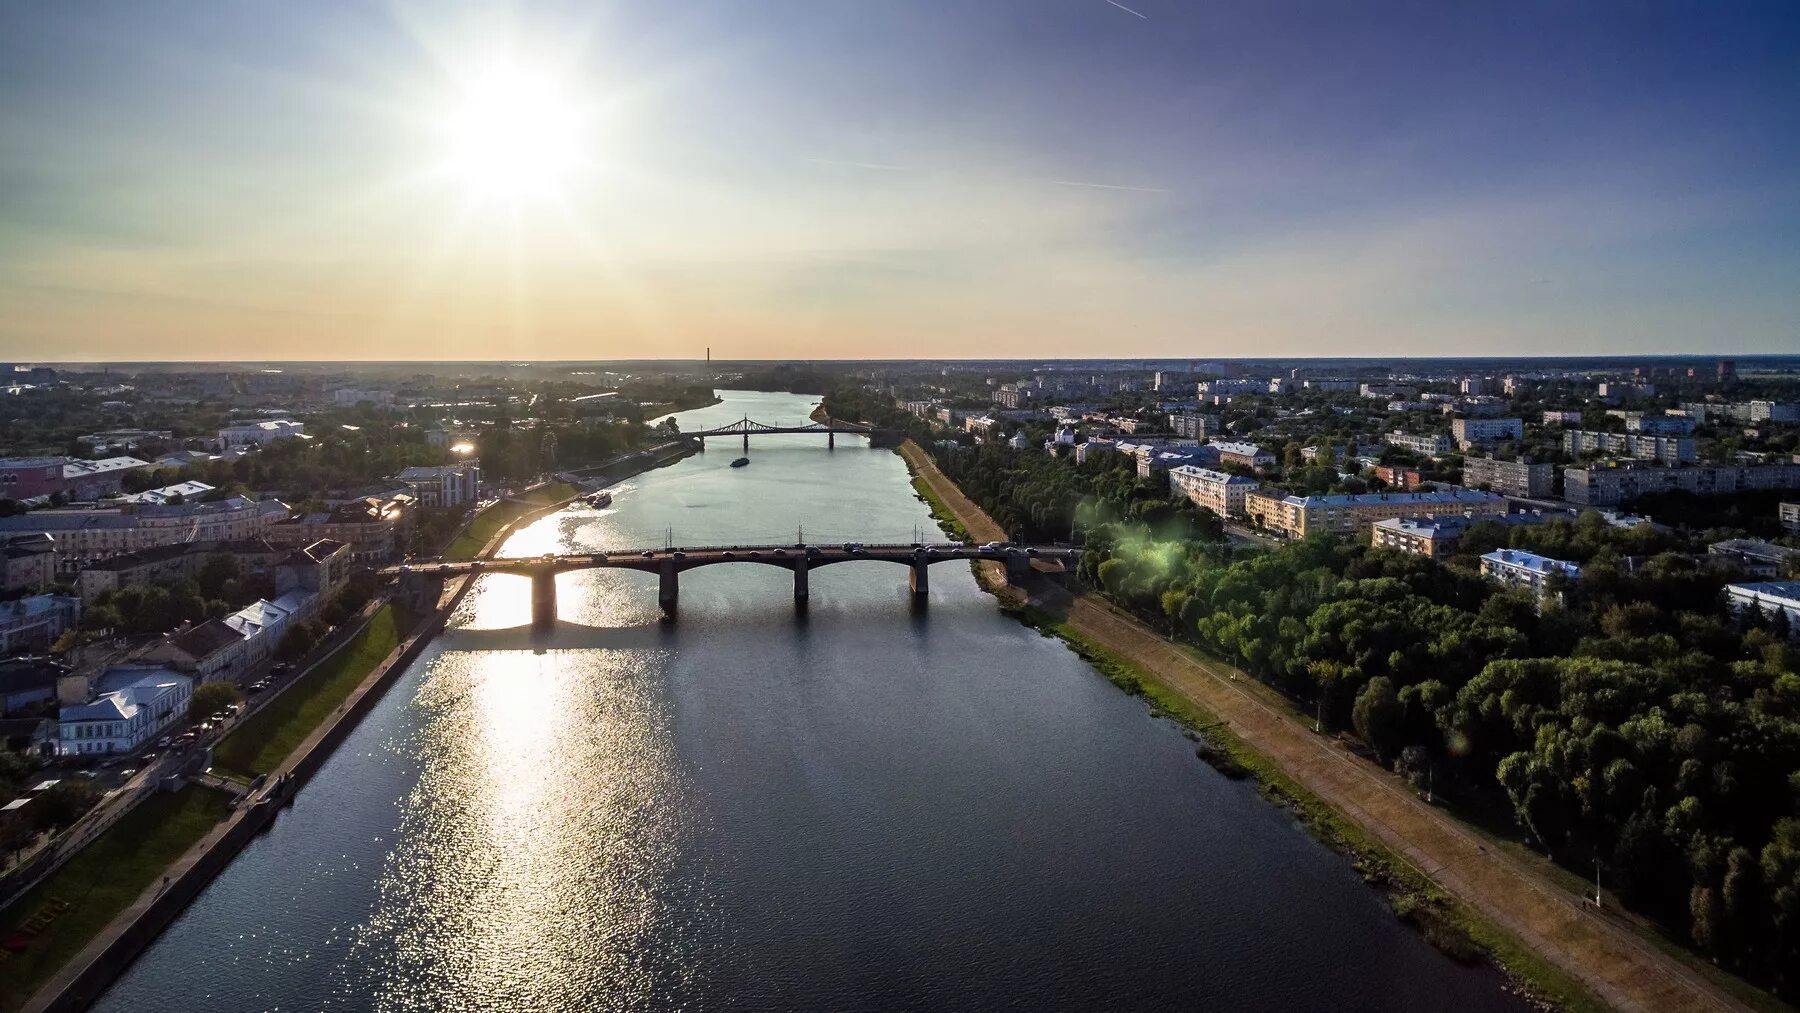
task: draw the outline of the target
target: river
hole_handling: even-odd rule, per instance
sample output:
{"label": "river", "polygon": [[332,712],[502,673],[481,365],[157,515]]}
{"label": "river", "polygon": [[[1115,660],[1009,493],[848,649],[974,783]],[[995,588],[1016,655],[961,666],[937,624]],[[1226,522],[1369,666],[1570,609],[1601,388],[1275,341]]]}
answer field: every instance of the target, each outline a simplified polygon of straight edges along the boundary
{"label": "river", "polygon": [[[1399,923],[1344,859],[1313,841],[1289,814],[1203,764],[1178,729],[1119,691],[1062,645],[1004,617],[962,564],[934,566],[929,607],[912,610],[903,567],[871,562],[815,570],[809,611],[796,617],[788,572],[756,565],[710,567],[683,575],[679,623],[659,623],[652,575],[582,570],[559,579],[560,624],[534,634],[525,579],[486,575],[442,634],[401,677],[267,834],[253,842],[101,1000],[106,1011],[750,1009],[1005,1009],[1523,1010],[1493,970],[1455,965]],[[742,469],[735,442],[617,485],[612,508],[567,510],[516,533],[505,553],[747,541],[908,541],[932,524],[898,456],[857,439],[757,438]],[[724,403],[678,416],[688,430],[748,417],[769,423],[804,421],[815,400],[799,395],[722,391]]]}

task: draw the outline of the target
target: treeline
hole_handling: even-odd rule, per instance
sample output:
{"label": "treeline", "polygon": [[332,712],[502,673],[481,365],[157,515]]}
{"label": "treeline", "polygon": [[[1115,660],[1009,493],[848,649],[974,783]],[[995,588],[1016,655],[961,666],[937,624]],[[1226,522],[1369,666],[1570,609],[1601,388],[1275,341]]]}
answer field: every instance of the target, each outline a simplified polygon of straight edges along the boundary
{"label": "treeline", "polygon": [[[1532,526],[1472,525],[1454,557],[1442,563],[1345,540],[1312,539],[1237,558],[1165,521],[1166,491],[1127,472],[1116,454],[1080,465],[1036,451],[937,448],[928,430],[861,391],[828,397],[833,413],[909,429],[970,496],[1009,530],[1026,537],[1064,537],[1072,521],[1087,538],[1080,573],[1111,598],[1177,636],[1233,662],[1318,713],[1326,727],[1351,729],[1379,758],[1422,789],[1428,784],[1477,822],[1500,813],[1566,868],[1601,880],[1633,907],[1655,917],[1720,963],[1786,990],[1800,981],[1800,656],[1780,616],[1729,613],[1721,590],[1727,576],[1690,558],[1699,544],[1666,529],[1614,529],[1596,514]],[[1527,592],[1499,590],[1477,575],[1477,555],[1503,544],[1582,562],[1584,575],[1544,601]]]}
{"label": "treeline", "polygon": [[[1315,707],[1327,726],[1351,728],[1381,760],[1423,787],[1428,781],[1479,820],[1498,802],[1536,843],[1570,869],[1590,874],[1598,864],[1604,882],[1632,905],[1683,932],[1709,956],[1761,979],[1791,984],[1800,965],[1800,660],[1779,618],[1730,616],[1722,600],[1723,576],[1671,551],[1644,559],[1631,551],[1660,536],[1646,529],[1616,532],[1593,514],[1581,521],[1472,532],[1462,554],[1445,565],[1352,542],[1313,539],[1227,563],[1177,544],[1126,537],[1090,543],[1082,569],[1113,598]],[[1583,579],[1566,585],[1560,603],[1520,591],[1499,591],[1476,575],[1473,554],[1486,543],[1512,543],[1586,559]]]}

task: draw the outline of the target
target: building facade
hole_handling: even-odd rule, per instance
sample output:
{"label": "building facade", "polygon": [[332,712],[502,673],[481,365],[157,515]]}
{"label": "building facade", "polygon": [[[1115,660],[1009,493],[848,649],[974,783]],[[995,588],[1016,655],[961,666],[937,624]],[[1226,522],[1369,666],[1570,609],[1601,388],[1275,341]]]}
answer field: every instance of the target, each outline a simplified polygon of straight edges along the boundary
{"label": "building facade", "polygon": [[1255,469],[1272,466],[1276,460],[1274,454],[1252,443],[1242,442],[1214,442],[1208,445],[1216,451],[1219,464],[1230,464]]}
{"label": "building facade", "polygon": [[1570,580],[1580,579],[1581,569],[1577,564],[1516,549],[1498,549],[1481,556],[1480,571],[1483,576],[1508,586],[1527,589],[1541,595],[1551,592],[1557,579]]}
{"label": "building facade", "polygon": [[304,423],[283,419],[232,424],[218,430],[218,442],[220,449],[225,450],[253,446],[263,446],[279,440],[303,436],[305,432]]}
{"label": "building facade", "polygon": [[1260,489],[1247,493],[1244,506],[1247,517],[1264,528],[1290,538],[1303,538],[1312,534],[1351,535],[1370,530],[1377,521],[1394,518],[1469,514],[1474,516],[1505,515],[1508,509],[1504,496],[1462,488],[1430,492],[1349,494],[1303,497]]}
{"label": "building facade", "polygon": [[1753,608],[1769,619],[1778,612],[1786,616],[1789,626],[1790,636],[1800,636],[1800,580],[1774,581],[1730,584],[1725,587],[1728,606],[1734,614],[1740,614]]}
{"label": "building facade", "polygon": [[1465,450],[1479,444],[1523,439],[1523,423],[1519,418],[1507,418],[1456,418],[1451,421],[1452,436],[1458,447]]}
{"label": "building facade", "polygon": [[1421,456],[1434,458],[1447,453],[1453,448],[1449,437],[1442,434],[1414,434],[1395,430],[1383,436],[1383,443]]}
{"label": "building facade", "polygon": [[1463,485],[1473,488],[1485,487],[1503,495],[1525,498],[1537,498],[1551,495],[1554,485],[1554,466],[1548,463],[1533,463],[1528,459],[1505,461],[1487,457],[1470,456],[1464,459]]}
{"label": "building facade", "polygon": [[26,650],[41,650],[50,646],[65,632],[76,627],[80,619],[83,604],[78,597],[47,594],[41,594],[0,603],[0,654],[14,654]]}
{"label": "building facade", "polygon": [[1564,452],[1572,456],[1594,453],[1600,453],[1672,465],[1686,464],[1697,460],[1696,442],[1692,437],[1577,430],[1563,432],[1562,443]]}
{"label": "building facade", "polygon": [[254,501],[242,496],[219,501],[170,504],[118,504],[103,506],[44,509],[0,519],[0,535],[43,534],[55,541],[58,574],[75,575],[91,563],[111,556],[159,546],[184,543],[237,541],[262,537],[289,514],[285,505],[275,500]]}
{"label": "building facade", "polygon": [[64,466],[68,463],[67,457],[0,458],[0,498],[23,500],[65,492]]}
{"label": "building facade", "polygon": [[1646,494],[1680,490],[1700,495],[1722,495],[1751,490],[1775,490],[1800,487],[1800,464],[1778,463],[1762,465],[1692,465],[1681,467],[1619,466],[1564,470],[1564,498],[1571,503],[1587,506],[1614,506]]}
{"label": "building facade", "polygon": [[472,461],[453,465],[412,467],[403,470],[394,478],[411,488],[420,505],[433,508],[450,508],[472,506],[479,500],[480,470],[478,462]]}
{"label": "building facade", "polygon": [[62,705],[58,723],[58,752],[65,756],[106,755],[130,752],[146,742],[185,714],[192,694],[193,680],[169,669],[132,666],[110,669],[97,683],[98,694],[87,703]]}
{"label": "building facade", "polygon": [[1239,475],[1187,465],[1170,468],[1169,474],[1172,491],[1184,496],[1198,506],[1205,507],[1221,518],[1241,518],[1245,516],[1244,505],[1248,493],[1258,487],[1259,483],[1254,479]]}

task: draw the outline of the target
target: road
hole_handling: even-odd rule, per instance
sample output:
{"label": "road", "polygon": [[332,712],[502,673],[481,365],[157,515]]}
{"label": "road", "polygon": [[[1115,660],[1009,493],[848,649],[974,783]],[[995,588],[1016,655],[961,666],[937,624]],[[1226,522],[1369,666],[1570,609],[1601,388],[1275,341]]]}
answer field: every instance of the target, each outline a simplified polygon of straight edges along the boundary
{"label": "road", "polygon": [[[1081,635],[1146,670],[1230,727],[1244,742],[1434,882],[1547,961],[1562,969],[1607,1004],[1621,1010],[1668,1011],[1749,1010],[1747,1006],[1675,957],[1656,948],[1616,915],[1601,913],[1516,858],[1491,847],[1454,817],[1425,803],[1382,768],[1349,755],[1293,717],[1258,697],[1251,676],[1182,648],[1097,597],[1048,587],[1034,593],[1033,604],[1062,616]],[[999,527],[910,441],[900,451],[976,540],[1000,537]],[[1001,584],[989,573],[989,587]]]}

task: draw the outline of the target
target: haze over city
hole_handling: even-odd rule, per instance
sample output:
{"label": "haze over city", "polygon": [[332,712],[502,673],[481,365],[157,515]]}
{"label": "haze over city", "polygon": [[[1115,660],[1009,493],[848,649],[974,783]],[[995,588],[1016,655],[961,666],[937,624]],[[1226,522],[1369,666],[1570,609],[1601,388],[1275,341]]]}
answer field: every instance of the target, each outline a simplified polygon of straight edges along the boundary
{"label": "haze over city", "polygon": [[7,5],[0,22],[0,355],[75,360],[626,358],[776,358],[1752,352],[1791,351],[1800,321],[1800,195],[1791,172],[1799,148],[1800,20],[1790,5],[1588,4],[1201,4],[1183,0],[868,0],[696,3]]}

